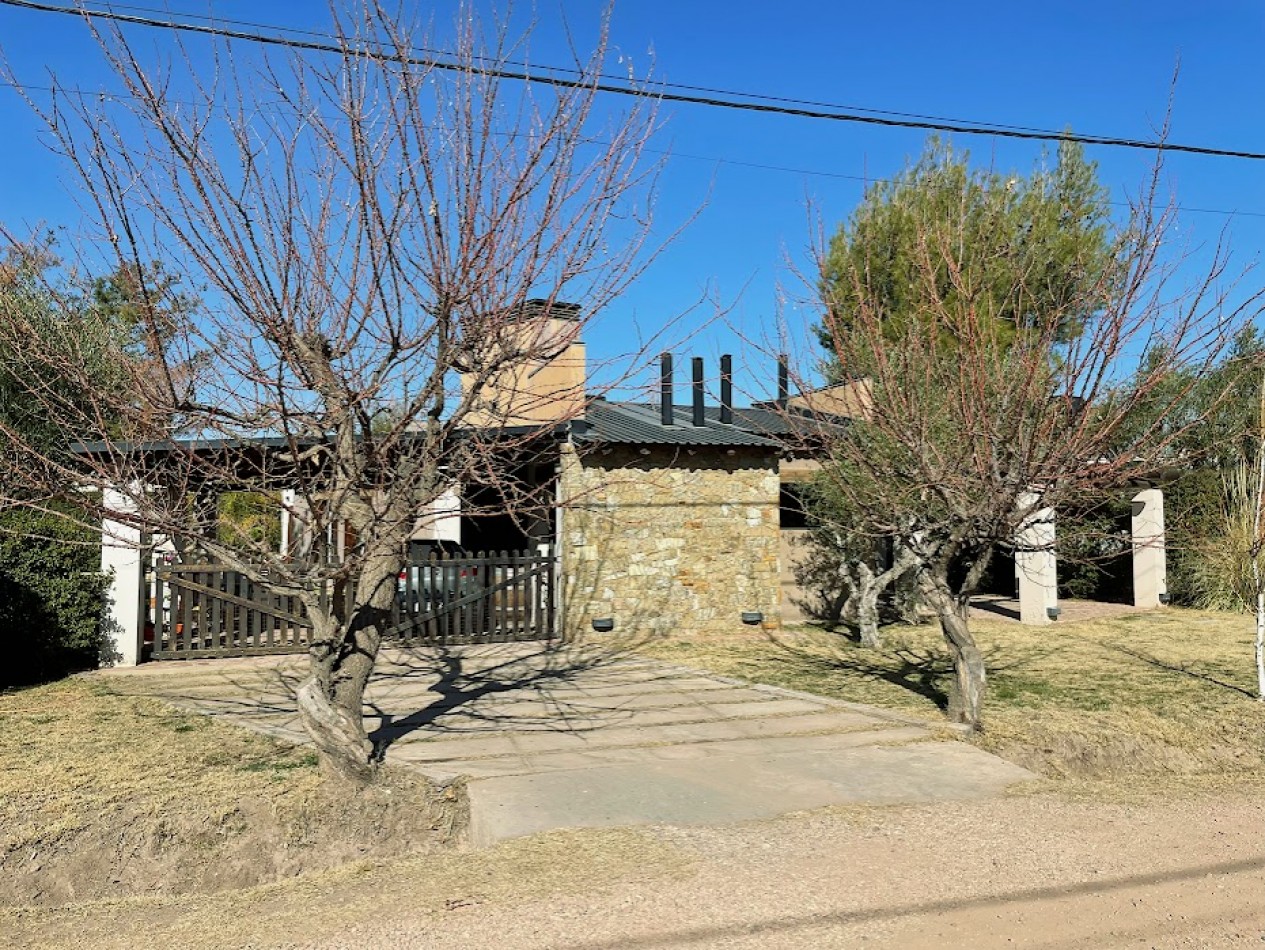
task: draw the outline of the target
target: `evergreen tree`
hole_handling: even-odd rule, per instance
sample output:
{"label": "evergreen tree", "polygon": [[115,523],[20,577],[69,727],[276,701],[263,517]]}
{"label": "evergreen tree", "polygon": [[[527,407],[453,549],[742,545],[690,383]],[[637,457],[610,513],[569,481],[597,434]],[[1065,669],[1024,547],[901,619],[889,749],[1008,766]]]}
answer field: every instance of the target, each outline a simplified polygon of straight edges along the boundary
{"label": "evergreen tree", "polygon": [[1028,177],[970,168],[969,155],[934,137],[920,158],[892,180],[871,185],[861,203],[831,240],[823,267],[821,291],[829,311],[818,335],[829,351],[836,331],[851,324],[860,301],[881,309],[892,333],[898,336],[909,322],[925,318],[927,268],[934,270],[938,298],[954,308],[962,300],[1006,340],[1020,329],[1042,325],[1041,312],[1065,314],[1059,333],[1061,341],[1076,337],[1088,314],[1077,313],[1071,302],[1095,298],[1085,291],[1107,278],[1114,251],[1107,190],[1098,182],[1096,164],[1087,161],[1078,142],[1061,142],[1053,168],[1043,160]]}

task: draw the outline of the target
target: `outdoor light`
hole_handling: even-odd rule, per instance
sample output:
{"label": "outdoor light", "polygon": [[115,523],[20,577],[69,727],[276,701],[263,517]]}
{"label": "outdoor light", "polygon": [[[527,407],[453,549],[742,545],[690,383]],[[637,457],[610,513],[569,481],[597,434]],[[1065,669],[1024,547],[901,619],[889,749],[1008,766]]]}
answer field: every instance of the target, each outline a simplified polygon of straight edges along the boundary
{"label": "outdoor light", "polygon": [[1163,592],[1158,595],[1159,602],[1163,605],[1168,605],[1171,599],[1169,594],[1167,592]]}
{"label": "outdoor light", "polygon": [[595,632],[604,633],[611,632],[614,627],[614,622],[613,618],[596,618],[591,621],[592,628]]}
{"label": "outdoor light", "polygon": [[764,618],[762,613],[757,611],[745,611],[741,613],[741,622],[747,625],[757,625],[761,623]]}
{"label": "outdoor light", "polygon": [[1047,617],[1051,620],[1057,620],[1061,612],[1061,608],[1057,607],[1048,607],[1046,611]]}

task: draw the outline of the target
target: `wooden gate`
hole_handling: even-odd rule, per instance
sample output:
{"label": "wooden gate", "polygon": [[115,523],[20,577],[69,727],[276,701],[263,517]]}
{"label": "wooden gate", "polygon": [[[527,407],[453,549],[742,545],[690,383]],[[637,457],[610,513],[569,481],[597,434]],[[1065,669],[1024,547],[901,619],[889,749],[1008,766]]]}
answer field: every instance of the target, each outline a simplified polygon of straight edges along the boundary
{"label": "wooden gate", "polygon": [[280,595],[223,564],[175,564],[156,568],[151,605],[153,657],[159,659],[295,652],[306,651],[312,628],[297,597]]}
{"label": "wooden gate", "polygon": [[[556,633],[556,557],[532,552],[479,552],[412,560],[399,575],[391,624],[385,636],[409,643],[466,644],[553,638]],[[234,569],[218,564],[174,564],[155,567],[146,637],[153,659],[166,659],[304,652],[311,641],[311,624],[297,596],[279,594]]]}
{"label": "wooden gate", "polygon": [[399,577],[396,616],[387,636],[410,642],[461,644],[547,639],[556,636],[557,620],[556,556],[547,553],[501,551],[439,555],[412,561]]}

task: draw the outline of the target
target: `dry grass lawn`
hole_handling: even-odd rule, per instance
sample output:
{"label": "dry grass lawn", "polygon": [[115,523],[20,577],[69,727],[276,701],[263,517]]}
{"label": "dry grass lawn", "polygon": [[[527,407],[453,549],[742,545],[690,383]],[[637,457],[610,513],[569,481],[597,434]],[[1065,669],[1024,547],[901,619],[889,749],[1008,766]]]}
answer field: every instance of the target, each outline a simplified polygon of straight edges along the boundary
{"label": "dry grass lawn", "polygon": [[173,708],[155,700],[118,696],[106,685],[78,678],[0,695],[0,854],[47,846],[92,824],[102,814],[122,809],[197,816],[211,832],[232,820],[243,797],[267,802],[281,811],[296,805],[320,786],[314,755]]}
{"label": "dry grass lawn", "polygon": [[[1265,769],[1265,704],[1256,701],[1251,619],[1242,616],[1174,609],[1030,628],[1006,620],[972,620],[973,629],[987,658],[990,677],[985,727],[977,743],[1063,783],[1070,790],[1083,779],[1135,790],[1178,784],[1205,787],[1252,781]],[[868,651],[839,634],[804,627],[769,636],[755,633],[740,641],[673,638],[642,649],[658,657],[735,677],[888,708],[940,722],[951,665],[937,626],[887,628],[885,649]]]}
{"label": "dry grass lawn", "polygon": [[427,826],[425,790],[402,778],[352,804],[326,790],[312,753],[145,698],[115,693],[107,681],[74,677],[58,683],[0,694],[0,905],[59,902],[142,893],[188,893],[254,884],[305,870],[332,866],[369,854],[392,855],[436,845],[440,836]]}

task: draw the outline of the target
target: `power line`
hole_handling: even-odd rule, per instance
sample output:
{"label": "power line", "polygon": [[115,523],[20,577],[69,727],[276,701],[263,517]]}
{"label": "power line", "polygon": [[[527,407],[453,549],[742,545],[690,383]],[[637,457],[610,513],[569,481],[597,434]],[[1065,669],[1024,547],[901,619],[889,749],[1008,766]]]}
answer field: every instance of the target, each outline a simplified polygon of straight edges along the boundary
{"label": "power line", "polygon": [[[777,165],[713,156],[707,156],[670,150],[661,150],[649,149],[672,157],[711,162],[722,165],[734,165],[753,169],[827,178],[847,180],[870,184],[895,184],[893,180],[849,173]],[[1265,218],[1265,212],[1173,205],[1173,210],[1185,212],[1220,215],[1234,217],[1246,217]],[[1129,202],[1109,199],[1108,204],[1121,207],[1131,207]]]}
{"label": "power line", "polygon": [[[863,106],[751,92],[663,80],[655,84],[664,88],[828,109],[934,121],[964,123],[991,128],[1024,130],[1059,135],[1051,129],[979,120],[969,120],[938,115],[871,108]],[[213,14],[180,13],[181,19],[277,31],[281,33],[323,38],[327,40],[335,38],[328,32],[236,19]],[[532,65],[524,61],[506,58],[498,62],[529,69],[583,76],[583,71],[572,67]],[[133,4],[110,2],[110,10],[130,10],[145,13],[169,15],[172,11]],[[412,51],[441,55],[443,51],[419,46],[411,46]],[[596,73],[596,78],[624,81],[624,77],[609,73]],[[489,57],[473,56],[476,61],[487,62]]]}
{"label": "power line", "polygon": [[[561,88],[581,88],[593,91],[677,103],[804,118],[969,135],[982,135],[1036,141],[1071,141],[1087,145],[1259,160],[1265,160],[1265,153],[1242,150],[1035,129],[870,114],[841,110],[825,111],[820,109],[769,102],[745,102],[673,91],[667,83],[655,89],[571,79],[497,67],[484,67],[474,70],[481,75],[518,81],[543,83]],[[0,5],[36,11],[108,20],[127,24],[208,35],[294,49],[380,59],[440,70],[469,71],[469,66],[435,57],[397,56],[310,40],[300,40],[216,27],[85,8],[71,8],[30,0],[0,0]]]}
{"label": "power line", "polygon": [[[765,171],[839,180],[853,181],[869,185],[894,184],[892,179],[851,173],[756,162],[723,156],[703,155],[670,149],[661,149],[646,147],[646,151],[670,157],[714,164],[735,166],[760,171]],[[10,88],[25,92],[55,93],[59,91],[81,97],[95,96],[107,99],[137,99],[133,94],[104,91],[88,91],[77,87],[51,86],[5,80],[0,80],[0,88]],[[1265,218],[1265,212],[1236,209],[1208,208],[1179,205],[1174,205],[1173,210],[1183,212],[1220,215],[1230,217]],[[1109,199],[1108,204],[1120,207],[1130,207],[1129,202]]]}

